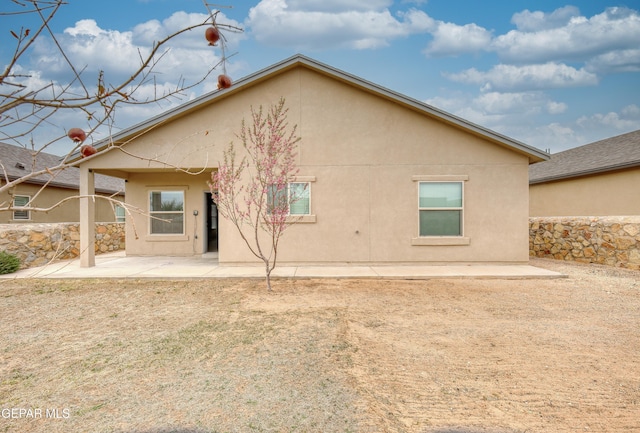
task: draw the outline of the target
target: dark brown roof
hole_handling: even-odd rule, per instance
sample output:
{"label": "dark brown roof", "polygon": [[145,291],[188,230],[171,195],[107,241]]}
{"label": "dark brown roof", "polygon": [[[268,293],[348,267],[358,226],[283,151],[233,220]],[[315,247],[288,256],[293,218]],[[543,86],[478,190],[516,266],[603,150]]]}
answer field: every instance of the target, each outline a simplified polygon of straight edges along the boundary
{"label": "dark brown roof", "polygon": [[529,172],[530,184],[542,183],[550,181],[601,173],[640,166],[640,130],[613,137],[557,153],[552,155],[549,161],[540,162],[529,166]]}
{"label": "dark brown roof", "polygon": [[[22,177],[32,172],[57,166],[62,162],[59,156],[41,152],[37,153],[34,159],[34,152],[23,147],[15,146],[0,142],[0,175],[2,180],[5,180],[5,171],[11,181]],[[61,188],[79,190],[79,180],[80,172],[77,167],[69,167],[56,173],[54,178],[49,174],[40,175],[26,181],[26,183],[42,185],[51,180],[49,185]],[[111,193],[124,192],[124,180],[99,174],[95,175],[95,186],[96,192],[107,193]]]}

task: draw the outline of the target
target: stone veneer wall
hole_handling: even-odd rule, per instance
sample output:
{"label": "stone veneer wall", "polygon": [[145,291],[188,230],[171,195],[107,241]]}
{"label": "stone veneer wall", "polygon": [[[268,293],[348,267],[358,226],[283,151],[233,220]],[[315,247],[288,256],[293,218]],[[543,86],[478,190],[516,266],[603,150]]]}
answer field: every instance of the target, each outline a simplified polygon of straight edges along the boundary
{"label": "stone veneer wall", "polygon": [[[0,250],[13,254],[20,258],[22,269],[32,267],[42,266],[52,261],[71,259],[78,257],[80,253],[80,242],[79,223],[54,223],[46,224],[8,224],[0,225]],[[104,223],[96,223],[96,237],[95,250],[97,254],[125,249],[125,223],[106,222]]]}
{"label": "stone veneer wall", "polygon": [[530,217],[530,256],[588,263],[594,263],[640,270],[640,216],[630,216],[626,217]]}
{"label": "stone veneer wall", "polygon": [[[640,216],[636,217],[533,217],[529,218],[530,242],[530,256],[588,263],[595,263],[640,270]],[[0,225],[0,250],[14,254],[21,259],[21,268],[40,266],[52,261],[78,258],[80,251],[79,223],[60,223],[56,224],[8,224]],[[125,249],[125,223],[96,223],[96,239],[95,250],[97,254]]]}

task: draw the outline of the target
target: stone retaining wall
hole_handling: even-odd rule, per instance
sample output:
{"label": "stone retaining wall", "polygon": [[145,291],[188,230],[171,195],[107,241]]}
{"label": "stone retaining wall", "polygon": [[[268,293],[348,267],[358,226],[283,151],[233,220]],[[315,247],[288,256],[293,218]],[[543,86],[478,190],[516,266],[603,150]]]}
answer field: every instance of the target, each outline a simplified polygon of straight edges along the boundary
{"label": "stone retaining wall", "polygon": [[[529,219],[530,239],[530,256],[588,263],[595,263],[640,270],[640,216],[638,217],[533,217]],[[62,223],[60,224],[26,224],[0,225],[0,251],[6,251],[19,257],[21,261],[21,268],[40,266],[52,261],[78,258],[80,251],[79,223]],[[96,223],[96,254],[125,249],[125,223]]]}
{"label": "stone retaining wall", "polygon": [[[72,259],[77,258],[80,253],[80,242],[79,223],[69,223],[47,224],[8,224],[0,225],[0,250],[16,255],[21,261],[21,269],[41,266],[53,261]],[[96,223],[96,239],[95,250],[97,254],[125,249],[125,223],[106,222],[104,223]]]}
{"label": "stone retaining wall", "polygon": [[631,216],[627,217],[530,217],[530,256],[588,263],[594,263],[640,270],[640,216]]}

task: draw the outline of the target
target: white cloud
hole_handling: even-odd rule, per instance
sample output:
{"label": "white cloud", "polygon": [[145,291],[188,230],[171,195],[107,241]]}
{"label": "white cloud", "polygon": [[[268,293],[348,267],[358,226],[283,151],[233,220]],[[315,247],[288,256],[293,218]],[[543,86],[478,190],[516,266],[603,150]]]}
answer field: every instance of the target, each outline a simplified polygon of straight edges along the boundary
{"label": "white cloud", "polygon": [[[173,14],[162,22],[158,20],[152,20],[139,24],[133,28],[133,39],[136,44],[147,46],[152,46],[154,42],[161,40],[172,34],[189,27],[199,25],[209,21],[210,17],[206,14],[196,13],[188,13],[180,11]],[[225,38],[227,45],[232,49],[237,48],[238,42],[244,38],[243,33],[237,33],[228,27],[239,28],[243,26],[236,21],[228,18],[223,13],[219,12],[217,16],[216,22]],[[175,46],[182,47],[186,49],[198,49],[206,45],[204,34],[206,27],[200,27],[184,33],[171,41],[170,45]]]}
{"label": "white cloud", "polygon": [[518,92],[508,93],[490,92],[479,95],[473,102],[474,107],[487,113],[494,113],[515,115],[519,114],[530,115],[546,112],[553,114],[560,113],[567,109],[565,104],[549,100],[547,96],[540,92]]}
{"label": "white cloud", "polygon": [[486,49],[490,45],[492,36],[491,32],[475,24],[469,24],[461,26],[451,23],[438,22],[435,28],[432,32],[433,40],[424,51],[426,55],[435,57],[447,55],[456,55],[464,53],[481,51]]}
{"label": "white cloud", "polygon": [[402,18],[407,27],[410,31],[410,33],[424,33],[428,32],[432,30],[436,27],[437,22],[430,17],[425,13],[421,11],[414,9],[410,9],[409,11],[403,12],[398,12],[398,16]]}
{"label": "white cloud", "polygon": [[640,129],[640,108],[636,105],[630,105],[623,108],[620,113],[614,112],[602,113],[598,113],[588,116],[583,116],[576,121],[578,125],[586,129],[609,128],[620,131],[627,131]]}
{"label": "white cloud", "polygon": [[23,86],[22,94],[40,91],[51,84],[56,85],[55,81],[43,78],[43,71],[28,70],[18,63],[13,68],[12,72],[16,77],[9,77],[6,81],[6,83],[10,83],[17,91],[17,86]]}
{"label": "white cloud", "polygon": [[564,150],[628,132],[640,129],[640,108],[636,104],[623,108],[620,112],[598,113],[578,118],[564,123],[558,122],[552,122],[535,126],[528,125],[522,126],[517,124],[508,126],[504,133],[516,137],[525,142],[541,149],[550,149],[553,154]]}
{"label": "white cloud", "polygon": [[586,64],[585,69],[601,75],[622,72],[640,72],[640,49],[629,49],[625,50],[617,50],[602,54],[591,59]]}
{"label": "white cloud", "polygon": [[485,72],[472,68],[456,74],[447,74],[446,77],[454,81],[470,84],[478,84],[484,91],[501,90],[537,90],[542,89],[596,85],[599,79],[595,74],[588,72],[583,69],[578,70],[566,65],[554,63],[541,64],[518,66],[514,65],[500,64]]}
{"label": "white cloud", "polygon": [[573,6],[566,6],[555,10],[551,13],[547,13],[540,11],[536,11],[532,12],[528,10],[512,15],[512,21],[520,31],[527,32],[532,32],[563,27],[569,23],[572,18],[581,16],[578,8]]}
{"label": "white cloud", "polygon": [[[497,37],[492,43],[492,47],[503,61],[537,63],[572,58],[578,60],[584,60],[610,51],[636,48],[640,39],[640,16],[637,11],[621,7],[612,7],[589,19],[582,16],[572,16],[566,24],[560,27],[546,28],[538,23],[545,15],[535,20],[531,20],[535,13],[514,17],[517,24],[527,31],[519,29]],[[560,14],[564,20],[567,10],[561,10]],[[556,19],[555,24],[560,21]]]}
{"label": "white cloud", "polygon": [[517,136],[523,141],[542,149],[550,149],[553,154],[571,148],[640,129],[640,107],[636,105],[629,105],[618,112],[598,113],[578,118],[564,123],[552,122],[533,127],[520,127],[516,125],[510,128],[511,132]]}
{"label": "white cloud", "polygon": [[555,151],[559,151],[561,147],[567,148],[585,143],[577,140],[581,138],[575,131],[581,131],[580,127],[575,124],[563,125],[556,121],[552,121],[555,115],[566,112],[568,107],[564,103],[552,100],[544,92],[517,92],[505,93],[491,92],[476,96],[459,93],[452,97],[438,97],[427,100],[426,102],[472,122],[521,141],[532,146],[542,149],[550,148]]}
{"label": "white cloud", "polygon": [[[118,85],[141,67],[142,60],[150,54],[154,43],[165,38],[169,35],[191,26],[204,23],[209,16],[204,14],[177,12],[163,21],[151,20],[139,24],[129,31],[103,29],[92,19],[81,20],[58,36],[58,40],[78,71],[83,70],[83,79],[88,87],[97,85],[98,71],[104,71],[106,85]],[[155,57],[157,64],[153,65],[153,77],[159,86],[169,85],[174,88],[181,85],[183,79],[187,85],[198,81],[206,74],[208,70],[221,62],[222,56],[220,46],[214,47],[208,46],[204,36],[205,27],[200,27],[179,35],[160,48]],[[61,83],[72,80],[71,70],[49,40],[38,38],[39,44],[35,52],[35,67],[54,77]],[[244,35],[226,29],[225,25],[241,28],[240,23],[228,19],[220,13],[217,20],[226,39],[226,55],[232,54]]]}
{"label": "white cloud", "polygon": [[634,119],[640,121],[640,106],[633,104],[628,106],[624,107],[621,113],[624,117]]}
{"label": "white cloud", "polygon": [[[75,66],[81,68],[86,65],[90,71],[108,70],[120,73],[133,72],[140,64],[140,55],[145,56],[151,51],[148,47],[133,44],[133,33],[129,31],[104,30],[98,26],[94,19],[85,19],[76,22],[75,26],[64,30],[64,36],[59,40],[65,51]],[[66,66],[59,57],[57,67],[61,70]]]}
{"label": "white cloud", "polygon": [[580,15],[579,9],[573,6],[566,6],[549,13],[527,10],[513,15],[512,20],[517,29],[493,38],[492,32],[474,23],[462,25],[430,19],[432,23],[426,29],[434,38],[424,51],[427,56],[454,56],[465,53],[478,53],[484,51],[495,51],[504,63],[537,63],[577,61],[584,62],[596,56],[606,56],[613,52],[623,52],[636,49],[640,38],[640,16],[637,11],[622,7],[612,7],[590,18]]}
{"label": "white cloud", "polygon": [[463,118],[492,129],[504,129],[506,124],[515,124],[528,123],[534,116],[548,114],[559,114],[566,110],[566,104],[554,101],[542,92],[510,92],[506,93],[494,92],[488,92],[477,96],[463,95],[459,94],[451,98],[436,97],[425,102]]}
{"label": "white cloud", "polygon": [[[34,70],[29,79],[21,81],[32,90],[53,82],[57,91],[68,86],[67,95],[82,95],[86,92],[96,95],[99,73],[103,70],[106,87],[122,84],[141,66],[141,57],[145,57],[151,52],[154,42],[189,26],[204,23],[208,16],[204,14],[189,14],[178,11],[163,21],[152,20],[141,23],[129,30],[114,30],[101,28],[94,19],[79,20],[55,37],[81,76],[85,87],[80,87],[71,70],[50,38],[42,37],[38,38],[32,54],[32,65],[23,67],[24,72]],[[152,101],[163,95],[196,83],[203,78],[212,67],[218,65],[217,69],[196,88],[185,90],[167,100],[145,105],[120,105],[114,127],[121,128],[142,120],[217,87],[217,75],[223,70],[219,63],[222,58],[220,46],[214,47],[209,46],[204,36],[205,27],[201,27],[184,33],[173,39],[156,54],[157,63],[144,83],[138,81],[123,91],[139,102]],[[86,115],[80,112],[70,112],[63,110],[54,118],[61,123],[52,123],[48,133],[53,136],[64,135],[63,127],[70,125],[86,127]],[[227,40],[227,55],[232,54],[244,35],[225,30],[224,25],[238,27],[242,25],[218,13],[218,21]],[[237,68],[234,62],[227,62],[227,71],[234,79]],[[102,138],[107,131],[104,127],[94,134],[94,139]]]}
{"label": "white cloud", "polygon": [[311,11],[328,12],[332,13],[348,11],[360,11],[381,10],[390,6],[394,2],[391,0],[287,0],[286,6],[289,10],[296,11]]}
{"label": "white cloud", "polygon": [[297,49],[319,49],[338,48],[365,49],[377,48],[388,45],[390,40],[423,31],[431,21],[423,11],[411,10],[394,17],[386,7],[391,2],[380,0],[372,2],[356,0],[350,1],[331,1],[326,4],[316,1],[308,2],[289,0],[262,0],[249,11],[246,27],[259,42],[268,45],[293,47]]}
{"label": "white cloud", "polygon": [[546,111],[550,114],[554,115],[555,114],[560,114],[566,112],[568,108],[568,105],[564,103],[560,102],[553,101],[549,101],[546,105]]}

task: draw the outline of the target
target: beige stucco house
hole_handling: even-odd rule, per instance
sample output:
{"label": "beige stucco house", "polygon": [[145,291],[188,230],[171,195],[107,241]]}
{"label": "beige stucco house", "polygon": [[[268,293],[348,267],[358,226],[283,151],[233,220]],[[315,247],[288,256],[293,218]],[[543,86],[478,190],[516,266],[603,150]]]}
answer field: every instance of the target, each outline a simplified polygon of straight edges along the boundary
{"label": "beige stucco house", "polygon": [[[299,174],[291,183],[303,184],[309,194],[303,207],[296,212],[301,221],[287,230],[280,244],[279,264],[410,264],[441,263],[522,263],[528,261],[528,165],[549,158],[544,152],[299,54],[236,82],[229,89],[212,92],[113,136],[115,147],[102,146],[104,151],[80,164],[85,193],[91,193],[96,172],[126,179],[126,202],[145,212],[127,219],[126,251],[128,255],[200,255],[217,246],[220,264],[235,265],[255,262],[230,222],[216,218],[207,183],[222,157],[222,152],[231,140],[241,149],[237,134],[242,118],[250,120],[250,107],[267,107],[284,97],[289,110],[288,123],[297,125],[300,138],[298,157]],[[81,230],[86,247],[92,242],[93,206],[86,200],[81,210]],[[93,266],[93,248],[83,248],[82,266]],[[171,216],[173,223],[158,223],[153,216]]]}
{"label": "beige stucco house", "polygon": [[[0,211],[0,224],[79,222],[79,203],[77,199],[67,200],[72,197],[77,197],[79,193],[79,170],[73,166],[53,174],[46,173],[32,177],[7,191],[0,193],[0,207],[7,208],[11,203],[15,209]],[[35,153],[28,149],[0,142],[0,162],[2,169],[0,179],[0,186],[48,168],[60,165],[61,157],[43,152]],[[121,179],[98,175],[95,181],[95,193],[99,196],[111,197],[116,200],[124,200],[124,183]],[[112,201],[96,199],[95,218],[97,222],[112,222],[124,218],[124,209],[120,208]],[[53,208],[47,212],[42,212],[19,209],[27,205],[39,208]]]}
{"label": "beige stucco house", "polygon": [[535,217],[540,216],[621,216],[640,215],[640,130],[638,130],[557,153],[552,155],[550,160],[530,165],[530,215]]}

